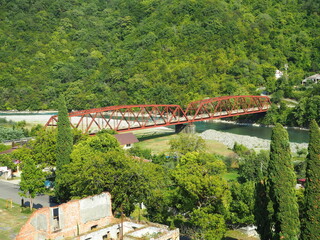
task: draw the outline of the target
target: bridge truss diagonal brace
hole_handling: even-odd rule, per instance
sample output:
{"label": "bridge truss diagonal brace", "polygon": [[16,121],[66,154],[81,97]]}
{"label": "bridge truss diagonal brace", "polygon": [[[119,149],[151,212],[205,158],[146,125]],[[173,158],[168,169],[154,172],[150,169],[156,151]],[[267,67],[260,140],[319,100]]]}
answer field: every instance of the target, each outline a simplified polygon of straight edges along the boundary
{"label": "bridge truss diagonal brace", "polygon": [[[255,96],[248,95],[244,96],[225,96],[206,99],[189,103],[185,111],[178,105],[158,105],[154,104],[148,105],[132,105],[114,106],[77,111],[69,113],[70,122],[72,127],[79,129],[86,133],[91,133],[99,130],[108,128],[120,132],[150,128],[161,126],[166,126],[189,123],[206,120],[222,118],[256,113],[265,112],[271,107],[271,102],[269,97],[265,96]],[[49,127],[56,127],[58,122],[58,115],[53,115],[44,126]]]}

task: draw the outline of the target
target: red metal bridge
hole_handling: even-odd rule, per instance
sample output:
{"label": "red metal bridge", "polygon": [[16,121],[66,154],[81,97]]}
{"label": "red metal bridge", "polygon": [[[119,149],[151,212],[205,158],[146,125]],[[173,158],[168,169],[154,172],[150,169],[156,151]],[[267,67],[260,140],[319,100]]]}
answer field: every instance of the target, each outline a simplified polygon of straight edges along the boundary
{"label": "red metal bridge", "polygon": [[[120,132],[165,126],[184,124],[199,121],[209,120],[249,114],[265,112],[270,108],[271,104],[269,97],[265,96],[223,96],[192,102],[187,107],[185,111],[178,105],[132,105],[114,106],[77,111],[69,113],[70,122],[72,127],[79,129],[85,133],[92,133],[104,129],[111,129]],[[58,115],[53,115],[46,124],[46,127],[53,127],[57,126],[58,119]]]}

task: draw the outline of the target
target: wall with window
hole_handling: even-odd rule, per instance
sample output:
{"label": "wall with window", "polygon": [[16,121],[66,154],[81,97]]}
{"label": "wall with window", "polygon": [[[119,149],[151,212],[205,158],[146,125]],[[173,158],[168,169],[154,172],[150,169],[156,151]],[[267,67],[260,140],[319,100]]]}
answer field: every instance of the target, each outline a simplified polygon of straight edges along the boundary
{"label": "wall with window", "polygon": [[21,229],[15,240],[33,240],[56,239],[68,237],[74,237],[92,230],[98,228],[105,226],[111,223],[113,217],[111,209],[111,197],[109,193],[104,193],[79,200],[74,200],[64,204],[54,207],[48,207],[40,209],[33,213],[25,225]]}

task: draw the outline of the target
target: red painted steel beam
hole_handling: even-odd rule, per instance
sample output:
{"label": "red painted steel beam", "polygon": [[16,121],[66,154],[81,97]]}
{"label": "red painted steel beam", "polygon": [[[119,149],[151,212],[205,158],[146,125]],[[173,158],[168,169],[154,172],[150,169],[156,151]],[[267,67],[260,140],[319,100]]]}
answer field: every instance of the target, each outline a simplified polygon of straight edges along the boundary
{"label": "red painted steel beam", "polygon": [[[109,128],[119,132],[150,128],[162,126],[167,126],[186,123],[190,123],[199,121],[222,118],[255,113],[266,112],[271,105],[270,97],[264,96],[223,96],[191,102],[184,111],[179,105],[159,105],[153,104],[113,106],[77,111],[69,113],[70,122],[73,128],[82,128],[86,134],[93,130],[100,130],[105,128]],[[57,126],[58,116],[54,114],[45,125],[47,127],[53,127]]]}

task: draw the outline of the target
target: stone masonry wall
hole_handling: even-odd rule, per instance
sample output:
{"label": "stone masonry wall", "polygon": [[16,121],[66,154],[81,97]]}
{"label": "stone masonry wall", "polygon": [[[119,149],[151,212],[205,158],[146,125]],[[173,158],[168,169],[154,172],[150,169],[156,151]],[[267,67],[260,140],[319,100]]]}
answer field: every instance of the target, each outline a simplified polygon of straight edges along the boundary
{"label": "stone masonry wall", "polygon": [[109,193],[101,193],[103,194],[85,198],[81,200],[74,200],[55,207],[48,207],[40,209],[33,213],[25,225],[21,229],[15,240],[41,240],[50,239],[57,240],[69,237],[73,237],[91,230],[91,227],[101,227],[109,224],[113,219],[111,207],[111,197]]}

